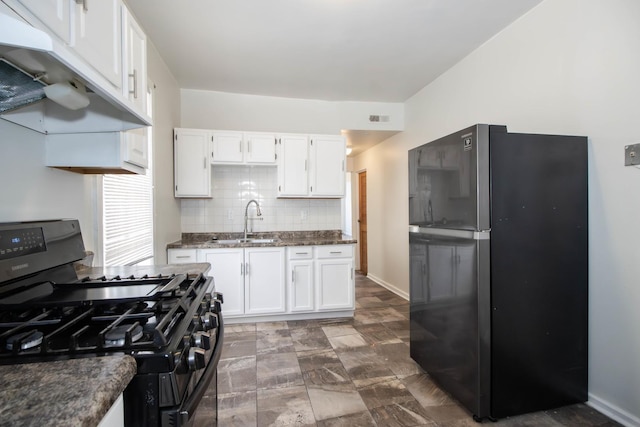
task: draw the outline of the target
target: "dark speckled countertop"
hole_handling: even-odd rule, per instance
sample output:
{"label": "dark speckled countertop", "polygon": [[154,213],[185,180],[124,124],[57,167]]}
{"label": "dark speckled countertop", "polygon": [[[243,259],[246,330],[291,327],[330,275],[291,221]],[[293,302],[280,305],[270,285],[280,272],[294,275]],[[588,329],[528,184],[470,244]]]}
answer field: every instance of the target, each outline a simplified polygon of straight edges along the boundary
{"label": "dark speckled countertop", "polygon": [[25,427],[29,426],[48,427],[59,426],[96,427],[136,373],[135,358],[125,355],[109,356],[54,361],[50,362],[0,366],[0,426]]}
{"label": "dark speckled countertop", "polygon": [[354,244],[358,242],[350,236],[344,234],[339,230],[327,230],[323,231],[303,231],[271,232],[252,233],[250,237],[262,239],[269,238],[278,238],[280,241],[265,243],[219,243],[218,240],[238,239],[243,237],[242,233],[183,233],[180,241],[173,242],[167,245],[167,249],[183,249],[192,248],[199,249],[239,247],[275,247],[321,245],[348,244]]}

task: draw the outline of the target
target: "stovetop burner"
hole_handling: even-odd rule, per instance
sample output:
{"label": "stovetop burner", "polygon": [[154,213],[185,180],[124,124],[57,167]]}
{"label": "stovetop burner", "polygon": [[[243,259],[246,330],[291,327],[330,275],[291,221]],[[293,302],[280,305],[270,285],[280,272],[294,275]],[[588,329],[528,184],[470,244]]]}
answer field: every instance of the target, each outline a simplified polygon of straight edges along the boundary
{"label": "stovetop burner", "polygon": [[22,333],[14,335],[8,338],[6,342],[6,349],[12,351],[17,344],[21,350],[26,350],[31,349],[37,347],[42,344],[43,338],[43,333],[39,331],[27,331]]}
{"label": "stovetop burner", "polygon": [[143,330],[142,326],[135,324],[125,324],[116,327],[110,330],[105,334],[104,339],[104,343],[105,347],[122,347],[125,345],[127,332],[129,333],[131,338],[131,343],[138,341],[142,338],[143,334]]}

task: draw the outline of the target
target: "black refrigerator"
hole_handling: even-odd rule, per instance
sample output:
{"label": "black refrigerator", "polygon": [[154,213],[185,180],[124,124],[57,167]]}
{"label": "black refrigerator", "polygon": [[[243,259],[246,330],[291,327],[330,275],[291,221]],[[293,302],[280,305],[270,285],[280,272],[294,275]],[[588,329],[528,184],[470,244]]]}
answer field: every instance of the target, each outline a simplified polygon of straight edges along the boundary
{"label": "black refrigerator", "polygon": [[587,401],[588,325],[588,191],[586,137],[512,133],[504,126],[479,124],[409,150],[410,356],[446,391],[466,407],[476,420],[487,418],[494,419]]}

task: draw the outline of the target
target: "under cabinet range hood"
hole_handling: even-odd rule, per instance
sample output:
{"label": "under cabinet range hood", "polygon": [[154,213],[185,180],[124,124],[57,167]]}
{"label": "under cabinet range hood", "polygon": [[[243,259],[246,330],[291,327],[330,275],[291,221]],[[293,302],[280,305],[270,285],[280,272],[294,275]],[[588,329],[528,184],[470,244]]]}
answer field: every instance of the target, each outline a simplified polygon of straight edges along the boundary
{"label": "under cabinet range hood", "polygon": [[142,112],[138,111],[129,100],[122,95],[120,89],[115,87],[89,65],[83,61],[67,46],[40,30],[21,20],[17,14],[0,3],[0,118],[45,134],[55,134],[122,131],[151,125],[151,119]]}

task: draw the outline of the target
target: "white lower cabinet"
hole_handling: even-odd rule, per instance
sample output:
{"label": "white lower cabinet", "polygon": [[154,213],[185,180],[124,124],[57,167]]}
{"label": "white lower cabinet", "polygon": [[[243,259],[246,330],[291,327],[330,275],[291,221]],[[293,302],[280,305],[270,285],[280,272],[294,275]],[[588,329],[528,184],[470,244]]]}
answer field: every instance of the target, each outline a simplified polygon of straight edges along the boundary
{"label": "white lower cabinet", "polygon": [[197,263],[197,249],[168,249],[167,254],[168,264],[174,264]]}
{"label": "white lower cabinet", "polygon": [[313,246],[303,246],[301,247],[291,247],[287,248],[288,256],[288,264],[287,287],[289,294],[289,312],[302,312],[314,310],[314,277]]}
{"label": "white lower cabinet", "polygon": [[253,248],[205,249],[198,250],[198,262],[207,262],[211,264],[211,269],[209,273],[214,279],[216,291],[222,293],[224,298],[224,314],[228,317],[232,317],[247,314],[255,315],[260,314],[284,313],[286,309],[284,281],[284,248],[274,247]]}
{"label": "white lower cabinet", "polygon": [[315,263],[316,277],[315,277],[317,300],[317,309],[321,311],[327,310],[346,309],[354,309],[354,296],[355,292],[354,281],[353,249],[352,245],[334,245],[332,246],[320,246],[316,248],[316,259]]}

